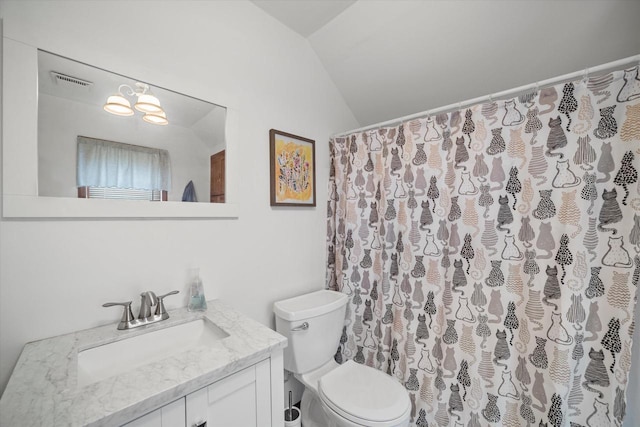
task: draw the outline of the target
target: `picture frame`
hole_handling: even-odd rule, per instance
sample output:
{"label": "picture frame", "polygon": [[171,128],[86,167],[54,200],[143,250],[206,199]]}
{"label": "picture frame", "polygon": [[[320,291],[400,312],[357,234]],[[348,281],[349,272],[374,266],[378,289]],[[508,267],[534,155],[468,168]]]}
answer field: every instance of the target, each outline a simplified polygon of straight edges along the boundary
{"label": "picture frame", "polygon": [[315,144],[314,140],[274,129],[270,129],[270,206],[316,207]]}

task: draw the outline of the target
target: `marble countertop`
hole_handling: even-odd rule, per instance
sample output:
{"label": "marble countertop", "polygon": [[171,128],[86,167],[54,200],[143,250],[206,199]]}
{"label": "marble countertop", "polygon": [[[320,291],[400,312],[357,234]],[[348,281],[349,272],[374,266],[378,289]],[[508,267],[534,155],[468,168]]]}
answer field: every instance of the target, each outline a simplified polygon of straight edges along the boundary
{"label": "marble countertop", "polygon": [[[26,344],[0,401],[0,426],[28,425],[33,426],[87,426],[120,425],[201,388],[236,371],[268,358],[271,352],[285,348],[287,344],[286,338],[217,300],[211,300],[206,312],[188,312],[186,308],[170,311],[170,318],[157,323],[121,332],[112,324],[33,342]],[[211,346],[201,347],[156,361],[122,374],[79,388],[77,384],[77,358],[80,351],[205,317],[229,335]]]}

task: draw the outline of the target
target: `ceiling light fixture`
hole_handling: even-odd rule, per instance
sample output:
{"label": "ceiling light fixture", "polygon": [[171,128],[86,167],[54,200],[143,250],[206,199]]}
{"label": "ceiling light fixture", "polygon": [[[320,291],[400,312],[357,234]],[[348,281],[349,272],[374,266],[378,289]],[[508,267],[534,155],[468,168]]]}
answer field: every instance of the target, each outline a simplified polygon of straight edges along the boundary
{"label": "ceiling light fixture", "polygon": [[109,113],[121,116],[132,116],[134,112],[129,101],[124,95],[132,96],[136,96],[137,100],[134,107],[137,111],[144,113],[143,120],[149,123],[160,125],[167,125],[168,121],[157,97],[151,91],[149,85],[144,83],[136,82],[135,89],[125,84],[119,86],[117,94],[109,96],[106,103],[103,108]]}

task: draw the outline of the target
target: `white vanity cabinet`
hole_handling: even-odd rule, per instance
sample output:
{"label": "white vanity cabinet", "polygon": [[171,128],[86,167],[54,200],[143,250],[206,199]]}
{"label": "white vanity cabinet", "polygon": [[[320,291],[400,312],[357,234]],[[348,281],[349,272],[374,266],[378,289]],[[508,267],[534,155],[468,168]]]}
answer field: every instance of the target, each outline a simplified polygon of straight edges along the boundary
{"label": "white vanity cabinet", "polygon": [[197,391],[126,424],[125,427],[245,427],[272,426],[272,420],[270,360],[268,359],[233,374]]}
{"label": "white vanity cabinet", "polygon": [[187,427],[198,426],[207,421],[206,427],[254,427],[271,425],[270,372],[268,361],[264,361],[221,380],[207,387],[186,396],[186,409]]}
{"label": "white vanity cabinet", "polygon": [[185,398],[181,398],[154,411],[132,421],[126,424],[122,427],[185,427]]}
{"label": "white vanity cabinet", "polygon": [[[285,337],[226,305],[221,300],[209,300],[207,312],[191,312],[185,307],[170,311],[169,319],[137,329],[121,331],[111,324],[29,343],[25,346],[6,388],[0,399],[0,426],[33,426],[50,425],[76,427],[124,426],[129,427],[194,427],[206,422],[206,427],[281,427],[284,423],[284,387],[283,350],[288,343]],[[147,358],[145,351],[157,341],[176,343],[184,337],[186,345],[175,345],[181,350],[172,355],[156,346],[154,350],[163,356],[159,359]],[[132,367],[127,361],[114,356],[120,352],[135,353],[142,362]],[[36,391],[39,399],[32,398]]]}

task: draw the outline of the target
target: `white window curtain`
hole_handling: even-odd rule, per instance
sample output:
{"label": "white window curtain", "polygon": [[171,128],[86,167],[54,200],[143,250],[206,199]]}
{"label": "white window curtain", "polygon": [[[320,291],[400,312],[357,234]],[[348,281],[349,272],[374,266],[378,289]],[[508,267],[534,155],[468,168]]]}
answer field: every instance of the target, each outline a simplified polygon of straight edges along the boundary
{"label": "white window curtain", "polygon": [[157,190],[164,190],[169,191],[171,187],[170,160],[168,151],[98,139],[78,136],[77,141],[77,187],[112,187],[134,189]]}

